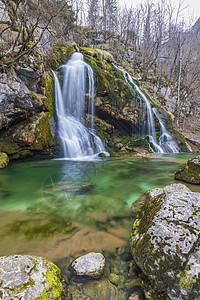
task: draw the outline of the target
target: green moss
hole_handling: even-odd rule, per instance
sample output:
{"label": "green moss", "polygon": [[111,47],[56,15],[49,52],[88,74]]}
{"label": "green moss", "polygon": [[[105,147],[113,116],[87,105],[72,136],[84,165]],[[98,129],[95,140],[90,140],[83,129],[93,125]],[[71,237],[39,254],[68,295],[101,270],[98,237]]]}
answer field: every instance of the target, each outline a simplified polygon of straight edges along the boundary
{"label": "green moss", "polygon": [[120,157],[120,154],[117,153],[113,151],[110,152],[110,157]]}
{"label": "green moss", "polygon": [[66,42],[65,44],[61,45],[54,45],[53,54],[53,58],[51,58],[50,64],[50,68],[53,69],[57,69],[59,66],[68,61],[72,54],[78,50],[78,47],[76,43],[74,42]]}
{"label": "green moss", "polygon": [[36,139],[37,139],[43,144],[41,145],[52,146],[56,145],[56,140],[52,133],[51,128],[50,120],[52,117],[51,113],[44,113],[42,117],[39,119],[39,123],[36,130]]}
{"label": "green moss", "polygon": [[[52,109],[52,97],[49,97],[49,98],[41,94],[36,93],[32,91],[31,92],[34,97],[34,100],[40,104],[40,105],[44,105],[47,109],[51,111]],[[53,82],[50,83],[53,85]],[[48,90],[47,93],[48,95]]]}
{"label": "green moss", "polygon": [[4,168],[8,165],[9,161],[9,159],[6,153],[1,153],[0,151],[0,169],[3,168]]}
{"label": "green moss", "polygon": [[101,60],[101,61],[105,60],[109,63],[115,62],[114,61],[114,59],[112,55],[108,52],[104,50],[96,48],[91,48],[81,47],[80,49],[83,54],[91,56]]}
{"label": "green moss", "polygon": [[43,284],[47,283],[49,286],[49,288],[48,289],[44,289],[40,296],[35,299],[36,300],[45,300],[52,299],[57,300],[61,299],[62,285],[60,281],[61,277],[60,273],[60,269],[50,261],[47,261],[46,259],[46,266],[48,269],[45,275],[46,279],[43,283]]}
{"label": "green moss", "polygon": [[118,287],[119,289],[124,288],[125,279],[124,276],[115,274],[116,273],[110,273],[108,277],[108,278],[110,281],[112,283]]}
{"label": "green moss", "polygon": [[26,239],[31,240],[41,238],[46,239],[52,237],[56,234],[70,234],[76,230],[76,227],[73,226],[71,220],[61,216],[53,216],[48,214],[56,213],[56,209],[51,207],[43,205],[40,202],[31,207],[28,209],[29,213],[34,214],[41,214],[41,215],[45,214],[48,215],[44,217],[42,216],[36,218],[32,218],[25,220],[15,222],[8,225],[8,229],[5,234],[5,236],[8,235],[22,234]]}
{"label": "green moss", "polygon": [[[195,163],[194,164],[193,159],[192,159],[187,162],[187,165],[181,168],[175,172],[175,179],[190,183],[195,184],[200,184],[200,163]],[[200,162],[200,159],[199,160]]]}
{"label": "green moss", "polygon": [[180,283],[181,287],[186,289],[189,290],[194,286],[196,282],[196,277],[194,280],[194,278],[189,272],[189,267],[187,267],[184,271],[180,271],[179,273],[180,279]]}
{"label": "green moss", "polygon": [[0,151],[7,153],[8,155],[13,154],[20,151],[21,148],[13,141],[11,140],[13,139],[5,138],[0,140]]}

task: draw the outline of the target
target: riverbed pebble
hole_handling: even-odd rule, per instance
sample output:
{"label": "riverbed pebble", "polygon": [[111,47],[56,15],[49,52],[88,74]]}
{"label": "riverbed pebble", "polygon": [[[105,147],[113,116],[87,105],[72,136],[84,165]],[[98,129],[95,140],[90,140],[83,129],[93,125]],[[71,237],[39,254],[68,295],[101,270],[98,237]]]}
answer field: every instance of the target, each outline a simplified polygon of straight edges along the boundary
{"label": "riverbed pebble", "polygon": [[93,278],[97,278],[101,276],[103,272],[105,265],[105,257],[100,253],[95,252],[91,252],[79,257],[72,262],[71,266],[72,270],[76,275],[81,276],[89,276]]}

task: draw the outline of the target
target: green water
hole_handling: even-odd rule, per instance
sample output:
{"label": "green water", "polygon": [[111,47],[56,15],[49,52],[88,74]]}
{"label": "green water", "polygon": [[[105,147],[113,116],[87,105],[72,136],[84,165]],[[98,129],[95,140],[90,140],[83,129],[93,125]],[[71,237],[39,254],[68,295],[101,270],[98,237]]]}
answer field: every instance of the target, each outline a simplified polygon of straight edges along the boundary
{"label": "green water", "polygon": [[[34,240],[38,247],[36,254],[41,253],[38,245],[38,239],[41,243],[49,239],[55,239],[56,235],[66,235],[75,232],[78,224],[90,227],[97,230],[109,232],[110,228],[117,228],[117,226],[128,228],[132,222],[130,215],[126,218],[127,212],[130,208],[133,202],[139,198],[145,191],[157,187],[162,187],[175,182],[173,177],[174,171],[184,164],[188,158],[195,156],[187,154],[178,154],[174,155],[163,155],[146,158],[104,159],[94,161],[79,161],[53,160],[30,162],[11,162],[9,166],[5,169],[0,170],[0,240],[2,246],[3,255],[15,251],[15,243],[17,240],[17,253],[29,251],[23,249],[27,239],[31,240],[31,253],[34,253]],[[79,241],[82,238],[80,234]],[[10,246],[6,247],[6,243]]]}

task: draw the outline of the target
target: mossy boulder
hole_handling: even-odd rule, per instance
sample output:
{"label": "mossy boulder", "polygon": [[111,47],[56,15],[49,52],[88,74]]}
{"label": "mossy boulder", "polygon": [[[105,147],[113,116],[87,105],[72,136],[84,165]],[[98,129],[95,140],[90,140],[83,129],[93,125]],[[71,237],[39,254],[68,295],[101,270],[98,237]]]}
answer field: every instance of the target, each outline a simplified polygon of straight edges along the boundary
{"label": "mossy boulder", "polygon": [[9,161],[9,159],[6,153],[1,153],[0,151],[0,169],[3,168],[4,168],[8,165]]}
{"label": "mossy boulder", "polygon": [[200,184],[200,155],[195,158],[188,160],[187,165],[183,167],[176,171],[174,176],[176,180],[184,181],[185,182],[195,184]]}
{"label": "mossy boulder", "polygon": [[47,156],[51,156],[51,149],[56,143],[55,130],[55,122],[50,112],[42,112],[31,117],[27,120],[20,122],[20,124],[13,126],[9,136],[3,134],[0,138],[0,151],[7,153],[10,159],[23,159],[27,157],[34,156],[43,157]]}
{"label": "mossy boulder", "polygon": [[0,298],[3,299],[22,299],[20,300],[33,299],[41,300],[50,299],[61,299],[62,285],[60,281],[60,271],[58,267],[51,262],[47,260],[40,257],[36,257],[27,255],[12,255],[0,257]]}
{"label": "mossy boulder", "polygon": [[200,264],[199,260],[200,254],[200,235],[199,237],[200,227],[199,221],[200,215],[200,193],[191,192],[187,187],[182,184],[174,184],[161,189],[161,188],[150,191],[145,194],[145,202],[138,214],[132,229],[130,241],[132,254],[136,263],[148,278],[159,293],[165,292],[172,300],[181,299],[187,300],[198,299],[200,287]]}

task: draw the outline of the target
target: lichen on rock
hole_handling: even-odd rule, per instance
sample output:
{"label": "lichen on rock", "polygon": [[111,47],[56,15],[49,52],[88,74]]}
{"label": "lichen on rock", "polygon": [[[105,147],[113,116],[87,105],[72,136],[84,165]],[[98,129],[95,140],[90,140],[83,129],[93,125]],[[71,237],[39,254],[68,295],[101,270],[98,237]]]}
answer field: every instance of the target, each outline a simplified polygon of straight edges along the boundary
{"label": "lichen on rock", "polygon": [[49,261],[40,257],[36,257],[28,255],[12,255],[0,257],[0,298],[5,300],[10,299],[19,299],[23,300],[32,299],[42,300],[53,299],[57,300],[61,299],[62,285],[60,281],[60,272],[59,268]]}

